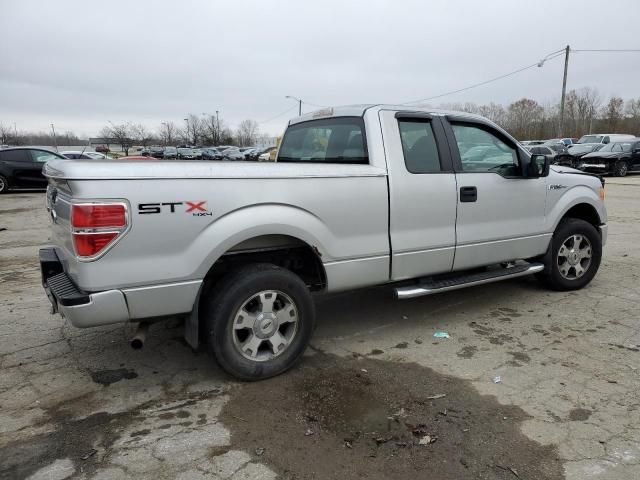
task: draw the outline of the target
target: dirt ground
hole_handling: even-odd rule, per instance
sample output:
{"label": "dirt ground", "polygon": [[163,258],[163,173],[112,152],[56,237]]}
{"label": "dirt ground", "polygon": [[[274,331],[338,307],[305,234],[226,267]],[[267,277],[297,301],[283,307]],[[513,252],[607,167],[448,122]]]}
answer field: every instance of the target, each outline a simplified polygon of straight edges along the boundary
{"label": "dirt ground", "polygon": [[[317,298],[319,326],[303,362],[289,373],[265,382],[244,385],[227,378],[205,353],[194,353],[185,345],[178,320],[152,326],[144,351],[132,351],[126,341],[132,330],[128,325],[81,330],[48,313],[48,303],[40,285],[36,250],[47,242],[48,228],[42,192],[15,192],[0,198],[0,478],[63,479],[226,479],[432,478],[437,479],[589,479],[628,480],[640,478],[640,286],[640,254],[636,245],[640,235],[640,175],[608,180],[609,238],[600,272],[586,290],[566,293],[548,292],[528,278],[399,302],[384,287]],[[449,332],[450,338],[433,338],[436,331]]]}

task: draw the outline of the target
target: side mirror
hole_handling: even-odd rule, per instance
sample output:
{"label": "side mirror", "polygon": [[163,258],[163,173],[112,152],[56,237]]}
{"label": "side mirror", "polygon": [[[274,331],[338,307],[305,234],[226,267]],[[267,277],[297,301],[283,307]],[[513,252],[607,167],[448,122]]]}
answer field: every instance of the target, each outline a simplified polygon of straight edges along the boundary
{"label": "side mirror", "polygon": [[528,165],[527,174],[528,177],[533,178],[546,177],[549,173],[550,163],[550,159],[546,155],[538,154],[533,154]]}

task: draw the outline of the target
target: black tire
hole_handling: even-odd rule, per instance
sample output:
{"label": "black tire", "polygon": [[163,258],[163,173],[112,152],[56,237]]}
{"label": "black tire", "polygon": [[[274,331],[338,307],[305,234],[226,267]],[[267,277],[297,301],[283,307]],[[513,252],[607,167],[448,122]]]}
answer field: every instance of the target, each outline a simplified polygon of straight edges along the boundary
{"label": "black tire", "polygon": [[[602,241],[601,236],[597,229],[591,224],[581,219],[567,218],[561,221],[553,235],[551,243],[547,252],[542,260],[545,265],[545,269],[541,273],[537,274],[537,278],[543,282],[548,288],[559,291],[565,291],[581,289],[591,282],[598,270],[601,261],[602,251]],[[558,262],[558,252],[565,241],[572,235],[582,235],[587,238],[591,246],[591,260],[584,274],[578,278],[569,279],[562,275]]]}
{"label": "black tire", "polygon": [[615,163],[615,165],[613,171],[614,175],[618,177],[625,177],[628,172],[628,163],[624,160],[620,160]]}
{"label": "black tire", "polygon": [[[310,291],[302,280],[292,272],[271,264],[253,264],[242,267],[226,276],[214,285],[209,295],[205,298],[204,311],[204,323],[208,346],[221,368],[234,377],[247,381],[261,380],[281,374],[293,366],[302,356],[310,340],[315,327],[315,307]],[[265,290],[276,290],[287,295],[297,310],[297,328],[288,346],[273,358],[261,361],[245,358],[234,342],[237,334],[233,327],[235,316],[245,302],[253,296]]]}
{"label": "black tire", "polygon": [[0,194],[2,194],[6,193],[9,189],[9,183],[5,176],[0,175]]}

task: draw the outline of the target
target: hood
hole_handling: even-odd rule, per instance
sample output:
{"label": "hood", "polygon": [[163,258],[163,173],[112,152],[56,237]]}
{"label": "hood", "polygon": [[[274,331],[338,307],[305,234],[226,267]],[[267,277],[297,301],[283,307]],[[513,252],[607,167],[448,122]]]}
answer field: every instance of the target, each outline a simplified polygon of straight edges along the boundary
{"label": "hood", "polygon": [[603,177],[572,168],[559,165],[551,165],[550,168],[550,178],[552,174],[567,175],[567,178],[574,178],[571,182],[574,185],[587,185],[597,192],[599,187],[604,186],[604,181]]}
{"label": "hood", "polygon": [[597,152],[592,152],[585,155],[581,158],[613,158],[617,157],[620,152],[605,152],[595,151]]}

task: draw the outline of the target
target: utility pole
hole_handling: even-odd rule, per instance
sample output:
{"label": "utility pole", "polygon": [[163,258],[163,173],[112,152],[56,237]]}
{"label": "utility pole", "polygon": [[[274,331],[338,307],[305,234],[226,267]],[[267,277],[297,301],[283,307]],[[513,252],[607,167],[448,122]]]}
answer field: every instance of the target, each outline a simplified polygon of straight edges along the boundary
{"label": "utility pole", "polygon": [[571,46],[567,45],[565,51],[565,59],[564,70],[562,91],[560,109],[560,114],[558,132],[558,136],[563,137],[564,117],[565,101],[566,89],[567,77],[570,47]]}
{"label": "utility pole", "polygon": [[285,98],[292,99],[298,102],[298,115],[301,116],[302,112],[302,100],[296,97],[287,95]]}
{"label": "utility pole", "polygon": [[18,138],[17,131],[16,122],[13,122],[14,130],[14,132],[15,144],[18,145]]}
{"label": "utility pole", "polygon": [[221,137],[220,127],[219,116],[219,112],[220,111],[216,110],[216,125],[217,123],[216,132],[216,145],[217,147],[220,143]]}
{"label": "utility pole", "polygon": [[57,152],[58,152],[58,148],[56,135],[54,125],[55,124],[51,123],[52,132],[53,134],[54,144],[56,151]]}

